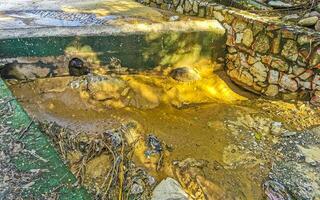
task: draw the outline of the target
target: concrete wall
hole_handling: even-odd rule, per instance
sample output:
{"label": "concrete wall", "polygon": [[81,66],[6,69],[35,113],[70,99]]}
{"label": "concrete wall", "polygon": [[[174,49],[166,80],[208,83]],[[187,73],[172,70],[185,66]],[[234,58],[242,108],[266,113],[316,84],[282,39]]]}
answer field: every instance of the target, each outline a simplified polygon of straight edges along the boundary
{"label": "concrete wall", "polygon": [[[8,36],[0,40],[0,72],[3,77],[9,77],[21,79],[33,79],[39,77],[59,76],[68,74],[68,63],[72,58],[77,57],[85,61],[90,68],[101,67],[108,68],[111,59],[115,58],[121,61],[121,66],[132,71],[150,69],[160,66],[181,66],[185,65],[196,66],[204,63],[208,68],[213,67],[218,59],[225,57],[225,45],[226,37],[224,28],[216,21],[211,20],[201,21],[190,22],[168,22],[165,24],[144,25],[145,28],[140,30],[139,27],[133,27],[128,31],[120,29],[116,31],[109,31],[108,27],[101,33],[99,32],[81,33],[75,36],[73,32],[66,36],[61,34],[60,28],[55,35],[53,31],[46,31],[42,34],[28,37],[22,35]],[[219,26],[214,28],[207,27],[203,24],[211,24],[215,23]],[[174,29],[167,29],[168,26],[180,28]],[[219,51],[213,50],[213,45],[219,49]],[[69,28],[62,33],[68,33]],[[161,27],[157,29],[154,27]]]}
{"label": "concrete wall", "polygon": [[232,80],[243,87],[256,93],[268,96],[289,99],[302,99],[311,100],[312,103],[320,103],[320,34],[308,29],[289,26],[268,17],[260,17],[253,14],[205,1],[191,0],[139,0],[143,4],[177,12],[181,14],[217,19],[227,30],[227,41],[226,70]]}

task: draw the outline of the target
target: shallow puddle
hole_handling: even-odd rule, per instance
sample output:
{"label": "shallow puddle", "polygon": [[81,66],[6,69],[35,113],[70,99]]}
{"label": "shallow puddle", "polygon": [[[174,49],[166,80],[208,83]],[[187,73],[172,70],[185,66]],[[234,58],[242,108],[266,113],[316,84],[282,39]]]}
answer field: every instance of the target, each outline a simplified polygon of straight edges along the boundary
{"label": "shallow puddle", "polygon": [[[93,137],[118,128],[127,123],[134,121],[139,127],[140,132],[144,138],[149,135],[156,136],[167,149],[161,158],[163,162],[160,169],[147,152],[144,147],[136,147],[133,157],[134,164],[143,168],[159,182],[168,176],[177,179],[190,196],[196,199],[201,199],[204,195],[208,199],[262,199],[264,195],[262,186],[267,177],[272,165],[272,161],[282,156],[274,147],[285,134],[291,134],[320,124],[319,112],[308,105],[300,102],[288,102],[269,100],[262,100],[252,94],[238,90],[236,86],[225,80],[223,73],[203,73],[200,80],[183,82],[172,79],[167,72],[161,73],[150,72],[141,74],[131,75],[98,76],[90,75],[83,77],[60,77],[36,80],[31,82],[10,85],[11,90],[31,116],[43,123],[54,122],[75,132],[85,132]],[[108,173],[110,157],[103,154],[87,162],[86,187],[100,187],[89,183]],[[73,162],[77,154],[68,154],[67,161],[75,173]],[[199,172],[201,162],[206,162]],[[201,194],[197,193],[197,187],[201,188]],[[185,176],[191,174],[189,178]]]}

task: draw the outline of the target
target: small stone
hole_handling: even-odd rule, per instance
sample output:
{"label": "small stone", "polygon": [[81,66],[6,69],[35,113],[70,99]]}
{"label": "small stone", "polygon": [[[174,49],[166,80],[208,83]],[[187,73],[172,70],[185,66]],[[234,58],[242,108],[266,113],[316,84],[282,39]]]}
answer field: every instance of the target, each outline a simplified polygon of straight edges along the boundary
{"label": "small stone", "polygon": [[320,31],[320,21],[319,19],[315,25],[315,29],[316,31]]}
{"label": "small stone", "polygon": [[251,74],[258,80],[256,81],[263,82],[267,79],[267,74],[268,70],[264,65],[263,63],[259,62],[258,62],[254,64],[250,69]]}
{"label": "small stone", "polygon": [[236,33],[237,32],[243,32],[246,27],[247,27],[247,23],[244,21],[240,19],[236,19],[233,24],[232,26]]}
{"label": "small stone", "polygon": [[293,6],[291,4],[280,1],[269,1],[268,4],[270,6],[278,8],[289,8]]}
{"label": "small stone", "polygon": [[292,14],[290,15],[284,16],[282,19],[285,21],[296,21],[301,17],[297,14]]}
{"label": "small stone", "polygon": [[320,47],[318,47],[317,50],[314,51],[312,55],[310,60],[310,64],[313,66],[319,66],[320,62]]}
{"label": "small stone", "polygon": [[271,67],[275,69],[279,69],[277,70],[282,71],[284,72],[287,71],[289,67],[287,63],[284,61],[280,59],[274,58],[271,63]]}
{"label": "small stone", "polygon": [[285,74],[283,74],[282,77],[281,77],[279,82],[280,86],[287,90],[288,90],[292,92],[293,92],[297,91],[298,87],[298,84],[296,80],[294,80],[292,76]]}
{"label": "small stone", "polygon": [[320,17],[320,13],[316,11],[311,11],[313,12],[308,13],[307,17],[311,17],[315,16]]}
{"label": "small stone", "polygon": [[194,2],[190,0],[187,0],[185,1],[184,10],[187,14],[188,13],[191,11],[192,11],[193,7],[192,3]]}
{"label": "small stone", "polygon": [[193,4],[193,9],[192,9],[194,13],[198,13],[199,8],[199,4],[198,1],[194,1]]}
{"label": "small stone", "polygon": [[293,68],[293,74],[297,76],[301,75],[305,70],[305,69],[296,65],[294,65]]}
{"label": "small stone", "polygon": [[285,44],[281,53],[284,57],[291,61],[296,61],[298,57],[298,48],[296,42],[293,40],[287,40],[287,42]]}
{"label": "small stone", "polygon": [[313,40],[313,38],[308,35],[304,34],[300,35],[297,39],[297,41],[299,45],[310,44]]}
{"label": "small stone", "polygon": [[205,17],[206,15],[206,11],[205,7],[200,7],[199,9],[198,16],[201,17]]}
{"label": "small stone", "polygon": [[182,6],[180,5],[179,5],[176,10],[177,13],[182,14],[184,13],[184,10]]}
{"label": "small stone", "polygon": [[265,56],[261,56],[261,60],[263,64],[270,65],[271,65],[271,63],[273,59],[272,57],[268,55],[263,55]]}
{"label": "small stone", "polygon": [[254,58],[254,57],[249,55],[248,58],[247,63],[251,65],[252,65],[258,61]]}
{"label": "small stone", "polygon": [[215,19],[216,19],[221,22],[224,21],[224,17],[221,13],[221,12],[214,11],[213,14]]}
{"label": "small stone", "polygon": [[312,89],[312,85],[310,81],[299,81],[299,85],[303,88],[306,89]]}
{"label": "small stone", "polygon": [[243,38],[243,33],[236,33],[236,43],[241,43],[241,42]]}
{"label": "small stone", "polygon": [[304,18],[300,20],[299,19],[298,25],[305,26],[312,26],[316,24],[318,20],[318,17],[316,16],[312,16],[314,17],[310,17]]}
{"label": "small stone", "polygon": [[268,81],[270,84],[278,84],[279,79],[279,75],[280,75],[279,71],[274,70],[270,70],[269,72]]}
{"label": "small stone", "polygon": [[270,46],[269,37],[264,34],[259,34],[256,38],[256,40],[253,45],[253,49],[256,51],[260,52],[261,53],[265,53],[269,50]]}
{"label": "small stone", "polygon": [[228,52],[231,53],[236,53],[237,52],[236,48],[232,47],[228,47]]}
{"label": "small stone", "polygon": [[174,6],[178,6],[180,2],[180,0],[173,0],[173,2]]}
{"label": "small stone", "polygon": [[253,31],[252,33],[251,29],[245,29],[243,33],[243,37],[242,42],[245,46],[250,47],[253,42]]}
{"label": "small stone", "polygon": [[277,85],[271,85],[273,84],[269,85],[264,93],[266,95],[271,97],[275,97],[279,92],[279,89]]}
{"label": "small stone", "polygon": [[279,32],[273,40],[272,39],[271,52],[274,54],[278,54],[280,52],[281,36]]}
{"label": "small stone", "polygon": [[313,71],[309,69],[307,70],[299,76],[300,79],[305,80],[309,79],[313,74]]}

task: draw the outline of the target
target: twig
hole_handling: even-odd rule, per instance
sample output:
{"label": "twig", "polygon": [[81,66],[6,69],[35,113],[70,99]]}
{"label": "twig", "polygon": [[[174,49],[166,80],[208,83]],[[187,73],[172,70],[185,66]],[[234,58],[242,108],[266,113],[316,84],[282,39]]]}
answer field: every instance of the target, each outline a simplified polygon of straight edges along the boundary
{"label": "twig", "polygon": [[27,127],[21,130],[19,134],[20,134],[19,139],[22,139],[27,131],[28,131],[33,123],[33,119],[31,119],[31,120]]}

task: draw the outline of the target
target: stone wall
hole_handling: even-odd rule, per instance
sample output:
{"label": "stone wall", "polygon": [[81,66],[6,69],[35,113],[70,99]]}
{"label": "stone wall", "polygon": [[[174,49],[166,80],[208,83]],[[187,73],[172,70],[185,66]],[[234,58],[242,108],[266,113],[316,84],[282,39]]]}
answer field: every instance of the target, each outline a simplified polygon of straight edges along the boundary
{"label": "stone wall", "polygon": [[218,4],[205,1],[191,0],[140,0],[140,3],[159,8],[174,11],[180,14],[211,18],[218,20],[227,29],[226,69],[227,73],[233,81],[245,88],[259,94],[262,94],[267,96],[288,99],[302,99],[311,100],[312,103],[320,103],[320,34],[308,29],[286,25],[272,18],[258,16],[254,14],[223,6]]}

